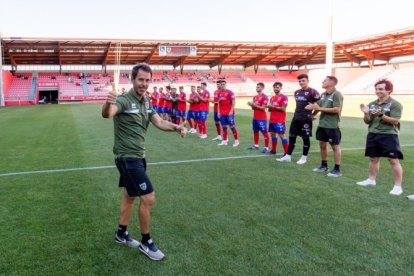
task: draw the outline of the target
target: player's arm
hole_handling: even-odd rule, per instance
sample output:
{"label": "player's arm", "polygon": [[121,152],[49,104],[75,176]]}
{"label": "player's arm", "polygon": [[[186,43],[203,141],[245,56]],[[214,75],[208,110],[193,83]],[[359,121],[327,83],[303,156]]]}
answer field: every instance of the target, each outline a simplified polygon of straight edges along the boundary
{"label": "player's arm", "polygon": [[209,102],[209,98],[205,97],[207,98],[202,97],[199,93],[199,99],[203,102]]}
{"label": "player's arm", "polygon": [[266,107],[267,103],[266,103],[263,105],[258,105],[253,102],[252,105],[253,108],[254,106],[254,109],[261,110],[266,110]]}
{"label": "player's arm", "polygon": [[235,100],[232,100],[231,109],[230,107],[229,115],[234,115]]}
{"label": "player's arm", "polygon": [[285,110],[286,112],[286,106],[282,106],[280,107],[269,104],[269,105],[264,106],[268,108],[271,110],[275,110],[284,112]]}
{"label": "player's arm", "polygon": [[116,101],[117,95],[115,91],[115,87],[116,86],[112,85],[112,91],[108,93],[107,98],[105,103],[103,104],[101,113],[103,118],[110,118],[116,115],[118,111],[118,106],[117,108]]}
{"label": "player's arm", "polygon": [[400,123],[401,113],[401,107],[393,107],[391,110],[389,115],[387,115],[384,113],[383,113],[382,109],[378,108],[372,115],[376,116],[380,118],[382,122],[388,123],[393,125],[397,125]]}
{"label": "player's arm", "polygon": [[151,123],[159,129],[163,131],[175,131],[179,133],[182,137],[185,137],[187,133],[187,129],[185,126],[185,121],[179,125],[177,125],[162,119],[158,114],[154,114],[151,118]]}

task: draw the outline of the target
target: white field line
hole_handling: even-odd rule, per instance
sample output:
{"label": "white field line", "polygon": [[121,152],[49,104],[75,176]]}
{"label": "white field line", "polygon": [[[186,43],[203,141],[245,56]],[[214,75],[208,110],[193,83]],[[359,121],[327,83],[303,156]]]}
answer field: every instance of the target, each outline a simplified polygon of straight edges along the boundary
{"label": "white field line", "polygon": [[[110,169],[115,168],[115,165],[108,165],[104,166],[100,166],[77,168],[54,169],[46,170],[40,170],[30,171],[16,172],[4,173],[0,174],[0,177],[11,176],[25,175],[32,174],[47,174],[52,173],[67,172],[89,170],[93,170]],[[148,163],[148,166],[169,165],[179,164],[200,162],[213,161],[218,161],[238,159],[269,157],[261,153],[261,155],[249,155],[237,156],[223,157],[211,158],[195,159],[185,160],[167,161]],[[366,147],[357,147],[353,148],[343,148],[342,151],[349,151],[364,150]],[[405,145],[401,145],[401,147],[410,147],[414,146],[414,144],[409,144]],[[315,151],[310,151],[310,153],[319,153],[319,150]]]}

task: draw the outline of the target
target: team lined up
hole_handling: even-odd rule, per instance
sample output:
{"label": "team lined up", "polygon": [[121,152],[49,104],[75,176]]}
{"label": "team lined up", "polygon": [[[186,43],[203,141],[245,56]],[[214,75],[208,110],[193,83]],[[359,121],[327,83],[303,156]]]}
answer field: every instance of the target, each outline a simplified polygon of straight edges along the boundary
{"label": "team lined up", "polygon": [[[214,106],[214,118],[217,134],[213,140],[220,140],[220,146],[228,145],[228,128],[232,131],[234,139],[233,147],[239,146],[238,134],[234,119],[235,107],[235,97],[233,92],[226,88],[226,80],[217,80],[217,90],[215,91],[212,100],[210,97],[210,93],[207,89],[207,85],[204,81],[198,86],[191,86],[191,93],[187,96],[182,86],[179,87],[179,93],[177,93],[176,88],[169,85],[166,86],[165,94],[162,87],[159,88],[155,87],[153,92],[147,95],[151,100],[153,107],[163,119],[178,124],[187,120],[190,128],[189,133],[195,133],[198,131],[200,140],[207,138],[207,129],[206,122],[208,118],[210,101]],[[187,113],[187,103],[190,105]]]}
{"label": "team lined up", "polygon": [[[256,88],[257,95],[248,104],[253,110],[252,130],[254,144],[247,150],[259,150],[260,132],[263,136],[264,146],[261,152],[268,155],[276,155],[279,137],[283,150],[282,156],[275,160],[279,162],[291,162],[291,157],[295,147],[297,136],[301,137],[303,141],[302,155],[296,163],[300,165],[306,164],[311,142],[313,121],[320,112],[319,123],[316,132],[316,138],[319,142],[321,161],[320,167],[313,168],[313,172],[324,173],[331,177],[341,176],[341,131],[339,126],[343,102],[343,96],[336,88],[338,81],[335,76],[327,76],[322,83],[322,88],[326,90],[321,95],[316,89],[309,87],[308,75],[302,74],[297,77],[300,88],[293,93],[296,106],[289,130],[288,137],[286,139],[286,110],[288,103],[288,97],[281,93],[283,85],[280,81],[273,84],[274,95],[270,98],[263,92],[265,87],[264,83],[257,83]],[[177,124],[181,121],[187,120],[190,126],[190,133],[198,132],[201,139],[207,138],[206,122],[208,115],[210,102],[214,104],[214,118],[217,134],[213,140],[221,140],[219,146],[228,145],[228,128],[232,131],[234,138],[234,147],[239,146],[238,135],[235,123],[235,97],[233,91],[226,89],[226,80],[217,80],[217,88],[211,100],[206,83],[201,83],[199,87],[192,86],[188,101],[182,86],[178,95],[175,87],[166,86],[167,93],[157,92],[156,86],[150,97],[155,108],[163,118]],[[370,179],[356,183],[362,186],[370,186],[375,185],[379,157],[387,157],[392,166],[395,179],[394,187],[390,194],[401,194],[402,170],[398,160],[403,158],[398,139],[398,131],[401,108],[398,102],[391,104],[392,83],[387,80],[381,80],[375,84],[378,101],[369,106],[388,104],[382,110],[389,112],[391,105],[394,111],[390,113],[390,119],[378,119],[375,111],[367,111],[365,106],[360,108],[365,113],[364,122],[370,125],[366,146],[366,155],[377,162],[370,165]],[[328,144],[330,144],[333,152],[334,162],[333,170],[328,170]],[[382,141],[388,141],[381,144],[371,140],[373,135]],[[385,93],[381,93],[382,86],[388,87]],[[186,117],[186,102],[190,105]],[[269,124],[267,112],[269,110]]]}

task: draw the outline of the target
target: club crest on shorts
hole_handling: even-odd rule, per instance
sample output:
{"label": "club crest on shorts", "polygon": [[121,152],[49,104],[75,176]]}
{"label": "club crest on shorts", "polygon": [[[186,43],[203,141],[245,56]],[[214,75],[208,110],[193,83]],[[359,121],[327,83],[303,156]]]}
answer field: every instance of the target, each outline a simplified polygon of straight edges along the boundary
{"label": "club crest on shorts", "polygon": [[146,190],[147,189],[147,185],[144,181],[144,183],[139,184],[140,189],[142,190]]}

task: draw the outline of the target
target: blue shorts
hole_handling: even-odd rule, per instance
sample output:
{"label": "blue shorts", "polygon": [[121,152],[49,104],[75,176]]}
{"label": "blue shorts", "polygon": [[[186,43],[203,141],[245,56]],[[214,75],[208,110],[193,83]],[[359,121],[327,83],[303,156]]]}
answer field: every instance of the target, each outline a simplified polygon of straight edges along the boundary
{"label": "blue shorts", "polygon": [[194,111],[195,116],[195,120],[200,120],[200,111]]}
{"label": "blue shorts", "polygon": [[269,123],[269,132],[280,134],[285,134],[286,130],[286,124],[284,123]]}
{"label": "blue shorts", "polygon": [[159,106],[157,108],[157,113],[162,114],[164,113],[164,108]]}
{"label": "blue shorts", "polygon": [[235,122],[234,115],[230,115],[226,116],[222,115],[221,117],[220,115],[220,121],[222,126],[231,125],[229,126],[234,126],[235,124]]}
{"label": "blue shorts", "polygon": [[253,120],[252,123],[253,132],[267,132],[267,120]]}
{"label": "blue shorts", "polygon": [[220,122],[220,119],[218,117],[218,112],[214,112],[214,121],[216,122]]}
{"label": "blue shorts", "polygon": [[205,122],[206,122],[208,115],[208,111],[199,111],[199,120],[204,123]]}
{"label": "blue shorts", "polygon": [[195,120],[196,118],[196,116],[195,111],[191,110],[189,110],[187,114],[187,118],[185,119],[189,120],[191,119]]}
{"label": "blue shorts", "polygon": [[170,108],[164,107],[164,113],[167,114],[171,115],[172,113],[172,109]]}
{"label": "blue shorts", "polygon": [[177,117],[180,117],[185,118],[186,115],[186,111],[184,110],[178,110],[177,113]]}

